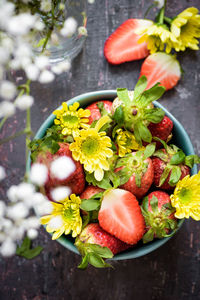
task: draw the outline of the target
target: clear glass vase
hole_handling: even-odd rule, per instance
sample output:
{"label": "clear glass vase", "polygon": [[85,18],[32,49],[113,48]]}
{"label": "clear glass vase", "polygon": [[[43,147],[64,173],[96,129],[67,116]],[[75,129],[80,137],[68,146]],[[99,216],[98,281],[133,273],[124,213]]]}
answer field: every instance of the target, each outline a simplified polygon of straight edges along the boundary
{"label": "clear glass vase", "polygon": [[[60,62],[66,59],[72,60],[74,58],[79,54],[82,49],[87,35],[86,32],[86,20],[87,22],[86,12],[87,0],[65,0],[65,6],[63,10],[62,15],[59,20],[61,26],[65,19],[67,19],[71,17],[76,20],[77,26],[76,32],[69,36],[64,36],[60,34],[59,30],[59,26],[56,27],[52,33],[51,31],[51,37],[48,41],[45,47],[45,52],[49,55],[50,61],[52,64]],[[41,35],[36,37],[36,41],[37,45],[34,49],[35,54],[41,54],[43,51],[43,42],[46,37]]]}

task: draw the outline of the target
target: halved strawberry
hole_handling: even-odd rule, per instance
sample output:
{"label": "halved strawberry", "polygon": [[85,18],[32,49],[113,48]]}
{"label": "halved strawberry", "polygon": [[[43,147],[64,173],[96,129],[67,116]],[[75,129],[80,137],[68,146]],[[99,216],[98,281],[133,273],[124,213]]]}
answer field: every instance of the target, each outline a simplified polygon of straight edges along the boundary
{"label": "halved strawberry", "polygon": [[147,77],[147,85],[146,89],[148,89],[155,85],[158,82],[168,90],[172,88],[176,85],[179,80],[181,76],[181,70],[179,62],[176,59],[173,55],[167,54],[162,52],[158,52],[148,56],[143,63],[141,69],[140,77],[144,75]]}
{"label": "halved strawberry", "polygon": [[91,125],[93,121],[98,120],[103,116],[106,115],[111,112],[112,104],[112,102],[107,100],[102,100],[93,103],[86,108],[86,109],[90,110],[91,114],[88,118],[89,120],[88,124]]}
{"label": "halved strawberry", "polygon": [[149,52],[147,48],[147,44],[145,42],[140,44],[138,42],[140,35],[136,34],[136,30],[142,27],[146,27],[151,26],[153,22],[149,20],[139,19],[128,19],[115,30],[105,42],[104,50],[104,54],[109,63],[114,64],[120,64],[124,62],[141,59],[147,56]]}
{"label": "halved strawberry", "polygon": [[122,241],[128,244],[136,244],[142,237],[144,233],[145,225],[144,221],[139,204],[135,196],[131,193],[122,189],[114,189],[106,192],[104,195],[98,217],[99,223],[102,228]]}

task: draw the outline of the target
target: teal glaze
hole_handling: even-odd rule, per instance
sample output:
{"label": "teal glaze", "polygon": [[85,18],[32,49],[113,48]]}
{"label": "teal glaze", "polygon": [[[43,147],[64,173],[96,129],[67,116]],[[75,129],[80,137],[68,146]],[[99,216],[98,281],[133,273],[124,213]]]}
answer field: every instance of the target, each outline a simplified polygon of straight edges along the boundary
{"label": "teal glaze", "polygon": [[[170,113],[159,103],[155,101],[154,103],[156,107],[159,107],[163,109],[168,117],[172,120],[174,124],[173,133],[173,139],[176,145],[180,147],[184,151],[186,155],[194,154],[194,150],[191,142],[189,137],[184,128],[176,118]],[[171,237],[167,237],[169,238],[164,238],[160,240],[156,240],[150,243],[144,245],[140,243],[133,248],[126,251],[115,256],[112,260],[120,260],[136,258],[147,254],[155,250],[167,242]],[[72,104],[75,102],[80,102],[81,107],[85,107],[95,101],[100,100],[113,100],[117,95],[116,90],[104,90],[102,91],[97,91],[83,94],[73,98],[71,100],[67,101],[68,105]],[[55,116],[51,114],[41,126],[36,134],[35,139],[41,138],[45,135],[46,129],[52,126]],[[72,252],[79,254],[76,248],[73,244],[73,239],[65,236],[61,236],[57,241]],[[197,174],[197,166],[195,165],[191,171],[192,175]],[[27,164],[27,170],[30,171],[30,158]],[[185,220],[179,220],[179,229],[184,221]]]}

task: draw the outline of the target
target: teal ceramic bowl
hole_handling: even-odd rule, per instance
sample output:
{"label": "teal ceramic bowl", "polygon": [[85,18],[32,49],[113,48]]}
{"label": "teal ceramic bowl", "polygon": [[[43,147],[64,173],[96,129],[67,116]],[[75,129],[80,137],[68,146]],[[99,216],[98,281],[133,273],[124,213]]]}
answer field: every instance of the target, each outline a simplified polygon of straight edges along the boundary
{"label": "teal ceramic bowl", "polygon": [[[173,143],[180,147],[184,151],[186,155],[194,154],[194,150],[191,142],[189,137],[184,128],[175,118],[172,114],[167,111],[161,104],[155,101],[154,103],[156,107],[159,107],[163,109],[168,117],[172,120],[174,124],[173,133]],[[144,245],[140,242],[134,247],[119,254],[114,256],[113,260],[118,260],[131,259],[139,257],[147,254],[155,250],[167,242],[170,238],[169,237],[158,240],[155,240],[149,243]],[[85,107],[95,101],[100,100],[113,100],[117,95],[116,90],[102,90],[83,94],[76,97],[68,101],[68,105],[72,104],[75,102],[80,102],[81,107]],[[55,116],[51,114],[42,125],[36,134],[35,139],[42,138],[45,134],[46,130],[53,125],[54,120]],[[79,254],[78,250],[76,248],[73,243],[73,239],[67,236],[63,236],[56,240],[72,252]],[[192,175],[197,173],[197,166],[195,165],[191,171]],[[184,220],[179,220],[179,227],[180,228]],[[27,169],[30,170],[30,160],[27,165]]]}

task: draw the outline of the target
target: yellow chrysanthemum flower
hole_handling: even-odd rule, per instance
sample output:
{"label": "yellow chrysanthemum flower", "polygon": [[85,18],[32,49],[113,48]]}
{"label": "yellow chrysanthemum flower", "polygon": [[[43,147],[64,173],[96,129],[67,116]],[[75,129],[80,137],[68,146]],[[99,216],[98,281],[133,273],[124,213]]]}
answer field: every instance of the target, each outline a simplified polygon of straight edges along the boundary
{"label": "yellow chrysanthemum flower", "polygon": [[56,119],[54,121],[55,124],[60,126],[62,130],[61,133],[64,135],[71,135],[75,137],[79,135],[79,129],[81,128],[85,129],[89,128],[88,121],[89,123],[89,119],[86,118],[90,116],[90,110],[85,109],[85,110],[81,108],[78,110],[79,104],[80,103],[76,102],[68,107],[67,103],[63,102],[62,105],[62,109],[53,111],[53,114],[56,115]]}
{"label": "yellow chrysanthemum flower", "polygon": [[79,197],[74,194],[71,194],[69,199],[68,197],[63,200],[56,203],[52,202],[53,209],[51,214],[46,216],[41,217],[41,223],[43,224],[47,224],[46,228],[47,232],[51,233],[54,232],[52,238],[54,240],[59,238],[63,233],[67,235],[68,234],[72,233],[72,237],[76,237],[81,232],[82,224],[82,220],[80,214],[80,205],[81,201]]}
{"label": "yellow chrysanthemum flower", "polygon": [[119,156],[122,157],[127,153],[133,152],[131,151],[133,150],[143,150],[141,149],[145,147],[140,147],[138,143],[137,143],[134,135],[128,131],[127,130],[123,131],[121,128],[116,131],[117,135],[116,141],[118,146],[118,148]]}
{"label": "yellow chrysanthemum flower", "polygon": [[175,217],[179,218],[179,219],[192,217],[196,221],[200,220],[200,171],[199,173],[190,177],[189,175],[185,177],[177,183],[176,187],[173,194],[170,196],[172,205],[176,210]]}
{"label": "yellow chrysanthemum flower", "polygon": [[154,22],[154,24],[148,27],[144,28],[144,27],[137,30],[137,34],[141,35],[141,37],[138,41],[138,43],[141,43],[146,42],[147,44],[147,48],[150,50],[151,54],[156,52],[165,50],[166,53],[170,53],[172,48],[174,48],[178,45],[178,41],[173,33],[171,33],[165,25],[155,24]]}
{"label": "yellow chrysanthemum flower", "polygon": [[90,173],[94,172],[95,179],[99,181],[103,179],[104,174],[104,170],[109,170],[109,164],[107,159],[113,156],[113,152],[110,148],[112,144],[110,138],[106,136],[106,132],[103,131],[99,132],[104,125],[110,121],[110,119],[107,115],[98,120],[95,127],[80,131],[80,136],[76,137],[74,142],[70,144],[70,148],[73,157],[76,161],[80,161],[84,166],[85,170]]}
{"label": "yellow chrysanthemum flower", "polygon": [[171,31],[176,37],[180,42],[180,44],[176,46],[176,51],[184,51],[187,47],[192,49],[194,50],[198,50],[199,48],[198,46],[199,42],[196,38],[200,38],[200,16],[198,13],[198,9],[194,7],[191,7],[186,9],[181,13],[172,21],[171,26]]}

